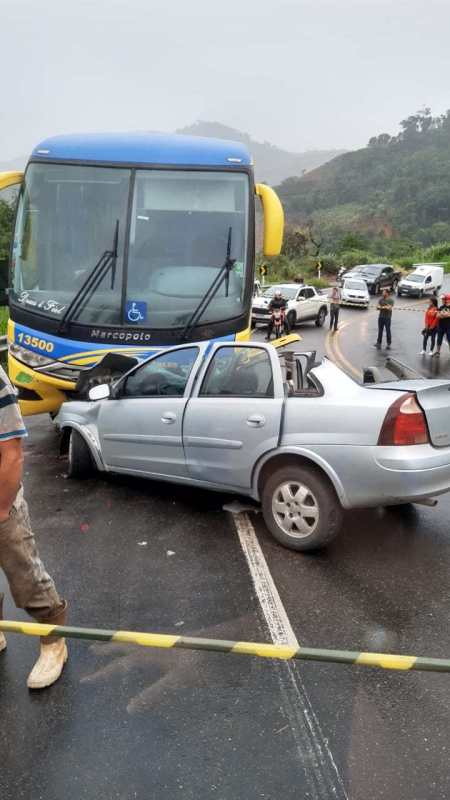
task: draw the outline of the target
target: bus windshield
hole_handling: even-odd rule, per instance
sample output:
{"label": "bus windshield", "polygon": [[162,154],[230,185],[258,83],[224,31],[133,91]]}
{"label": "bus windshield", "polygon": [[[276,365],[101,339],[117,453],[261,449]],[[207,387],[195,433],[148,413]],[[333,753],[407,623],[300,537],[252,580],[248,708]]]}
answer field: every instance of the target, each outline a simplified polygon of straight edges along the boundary
{"label": "bus windshield", "polygon": [[228,281],[224,283],[202,316],[201,323],[212,323],[237,317],[243,313],[248,233],[249,181],[247,174],[236,172],[164,169],[138,170],[97,166],[31,163],[27,171],[19,202],[13,249],[14,282],[10,300],[25,309],[61,321],[74,298],[80,293],[101,257],[115,248],[114,264],[76,306],[72,320],[78,324],[138,326],[155,329],[184,327],[226,260],[228,239],[231,231],[231,257],[233,264]]}

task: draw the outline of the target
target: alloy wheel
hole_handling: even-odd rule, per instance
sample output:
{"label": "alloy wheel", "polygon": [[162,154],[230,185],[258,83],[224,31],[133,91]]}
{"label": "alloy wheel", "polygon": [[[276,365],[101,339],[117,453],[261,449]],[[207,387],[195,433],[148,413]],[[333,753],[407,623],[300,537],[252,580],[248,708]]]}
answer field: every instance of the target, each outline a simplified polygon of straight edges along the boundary
{"label": "alloy wheel", "polygon": [[297,538],[305,538],[314,533],[319,521],[319,506],[315,496],[307,486],[296,481],[289,481],[281,484],[274,492],[272,502],[272,511],[274,518],[279,526],[287,535]]}

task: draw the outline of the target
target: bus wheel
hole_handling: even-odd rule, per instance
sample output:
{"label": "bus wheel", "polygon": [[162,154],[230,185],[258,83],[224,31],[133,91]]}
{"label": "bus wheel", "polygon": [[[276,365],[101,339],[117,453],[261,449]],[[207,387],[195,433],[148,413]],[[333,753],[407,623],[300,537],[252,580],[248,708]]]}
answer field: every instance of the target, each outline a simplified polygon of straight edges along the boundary
{"label": "bus wheel", "polygon": [[75,478],[82,479],[90,477],[93,473],[94,467],[90,451],[84,439],[78,431],[72,429],[70,435],[68,454],[68,468],[67,473],[69,478]]}

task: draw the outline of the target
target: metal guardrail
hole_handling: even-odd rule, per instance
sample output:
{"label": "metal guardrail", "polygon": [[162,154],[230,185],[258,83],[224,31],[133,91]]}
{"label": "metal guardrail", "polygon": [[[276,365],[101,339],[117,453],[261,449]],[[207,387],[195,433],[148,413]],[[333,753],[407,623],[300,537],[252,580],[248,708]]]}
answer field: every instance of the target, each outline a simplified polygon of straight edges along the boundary
{"label": "metal guardrail", "polygon": [[7,342],[7,338],[5,334],[4,336],[0,336],[0,353],[7,351],[8,347]]}

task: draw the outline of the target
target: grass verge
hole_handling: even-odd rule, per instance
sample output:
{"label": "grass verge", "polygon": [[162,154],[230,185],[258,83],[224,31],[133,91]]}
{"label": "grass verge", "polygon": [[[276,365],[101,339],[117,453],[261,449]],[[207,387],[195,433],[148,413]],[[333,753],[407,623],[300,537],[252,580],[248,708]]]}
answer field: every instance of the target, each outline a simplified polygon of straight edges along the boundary
{"label": "grass verge", "polygon": [[7,324],[9,316],[9,311],[7,307],[0,307],[0,336],[6,334]]}

